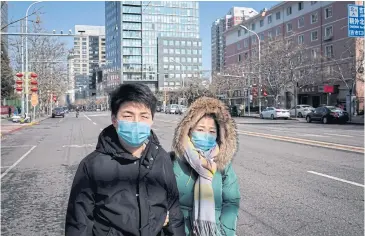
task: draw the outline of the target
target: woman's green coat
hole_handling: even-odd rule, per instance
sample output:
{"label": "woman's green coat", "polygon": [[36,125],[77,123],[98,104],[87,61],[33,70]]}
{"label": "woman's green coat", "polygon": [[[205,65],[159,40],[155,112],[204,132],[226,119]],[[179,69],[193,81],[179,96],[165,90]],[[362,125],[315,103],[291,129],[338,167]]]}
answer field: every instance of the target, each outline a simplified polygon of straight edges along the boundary
{"label": "woman's green coat", "polygon": [[180,205],[185,218],[185,230],[187,236],[192,235],[192,220],[194,200],[194,185],[197,178],[197,174],[190,166],[187,162],[180,158],[183,151],[180,140],[186,135],[205,114],[213,114],[216,118],[219,128],[218,132],[219,136],[218,142],[220,149],[220,153],[216,159],[218,170],[214,176],[212,184],[215,198],[216,221],[226,236],[232,236],[236,235],[236,229],[240,200],[240,195],[237,177],[232,167],[231,161],[236,151],[237,141],[236,126],[234,122],[226,112],[225,105],[216,99],[206,98],[201,98],[193,103],[180,123],[175,131],[172,156],[174,164],[174,172],[176,177],[179,193]]}

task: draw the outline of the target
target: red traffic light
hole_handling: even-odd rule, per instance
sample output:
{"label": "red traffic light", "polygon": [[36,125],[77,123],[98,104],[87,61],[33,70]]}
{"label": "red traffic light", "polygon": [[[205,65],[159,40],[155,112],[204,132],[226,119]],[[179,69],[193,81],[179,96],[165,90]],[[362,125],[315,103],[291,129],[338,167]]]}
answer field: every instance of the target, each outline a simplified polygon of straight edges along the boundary
{"label": "red traffic light", "polygon": [[22,85],[23,83],[23,82],[20,78],[18,81],[17,79],[15,83],[18,85]]}
{"label": "red traffic light", "polygon": [[19,72],[20,73],[16,73],[16,76],[19,78],[23,77],[23,74]]}
{"label": "red traffic light", "polygon": [[38,85],[38,84],[37,80],[33,79],[33,81],[32,79],[30,83],[33,85]]}
{"label": "red traffic light", "polygon": [[53,97],[53,101],[56,102],[57,100],[57,96],[54,95]]}
{"label": "red traffic light", "polygon": [[38,76],[36,73],[32,72],[30,76],[32,77],[30,78],[37,78]]}

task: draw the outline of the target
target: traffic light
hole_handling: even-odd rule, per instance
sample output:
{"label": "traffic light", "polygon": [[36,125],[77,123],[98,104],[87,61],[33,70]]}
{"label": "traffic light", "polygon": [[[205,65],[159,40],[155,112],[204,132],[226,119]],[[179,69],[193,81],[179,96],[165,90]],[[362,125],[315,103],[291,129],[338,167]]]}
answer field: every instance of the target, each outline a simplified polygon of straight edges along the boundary
{"label": "traffic light", "polygon": [[38,89],[38,83],[37,79],[38,75],[36,73],[32,72],[30,75],[31,78],[30,83],[31,87],[30,85],[30,91],[33,93],[37,93]]}
{"label": "traffic light", "polygon": [[263,87],[262,90],[262,96],[266,97],[268,95],[265,87]]}
{"label": "traffic light", "polygon": [[52,98],[55,103],[57,100],[57,96],[55,95],[53,95],[53,98]]}
{"label": "traffic light", "polygon": [[16,82],[15,89],[17,92],[17,93],[21,93],[23,90],[23,81],[24,77],[23,79],[24,75],[23,74],[19,72],[19,73],[16,74],[17,78],[15,82],[15,84]]}

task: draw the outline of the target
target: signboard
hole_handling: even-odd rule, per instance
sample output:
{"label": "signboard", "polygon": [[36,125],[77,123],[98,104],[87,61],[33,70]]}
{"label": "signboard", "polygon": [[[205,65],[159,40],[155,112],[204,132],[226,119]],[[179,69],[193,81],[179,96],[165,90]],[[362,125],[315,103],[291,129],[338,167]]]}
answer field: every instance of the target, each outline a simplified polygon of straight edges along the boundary
{"label": "signboard", "polygon": [[364,37],[364,6],[360,5],[349,4],[348,7],[348,37]]}
{"label": "signboard", "polygon": [[31,96],[31,104],[33,107],[37,106],[39,101],[38,102],[38,97],[37,93],[33,93]]}

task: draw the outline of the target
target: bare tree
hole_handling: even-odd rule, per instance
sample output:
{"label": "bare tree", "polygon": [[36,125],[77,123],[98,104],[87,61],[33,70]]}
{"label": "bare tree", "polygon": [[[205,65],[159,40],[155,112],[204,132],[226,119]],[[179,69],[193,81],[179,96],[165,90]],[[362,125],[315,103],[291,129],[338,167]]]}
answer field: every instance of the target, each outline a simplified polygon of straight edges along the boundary
{"label": "bare tree", "polygon": [[[67,89],[67,66],[66,61],[67,51],[65,43],[60,41],[57,38],[44,36],[28,36],[28,50],[29,70],[38,74],[38,86],[40,103],[41,107],[45,106],[50,100],[50,93],[59,97],[65,93]],[[17,71],[21,70],[21,38],[15,38],[10,44],[15,61],[13,63],[14,67]],[[44,32],[43,28],[37,24],[33,24],[33,32]]]}

